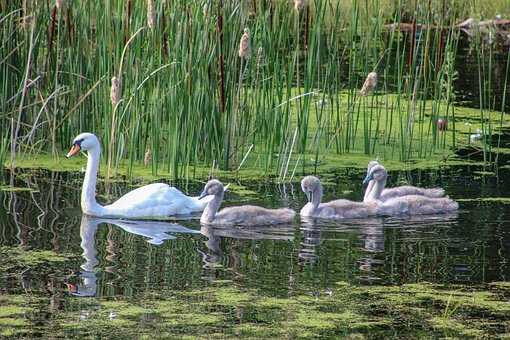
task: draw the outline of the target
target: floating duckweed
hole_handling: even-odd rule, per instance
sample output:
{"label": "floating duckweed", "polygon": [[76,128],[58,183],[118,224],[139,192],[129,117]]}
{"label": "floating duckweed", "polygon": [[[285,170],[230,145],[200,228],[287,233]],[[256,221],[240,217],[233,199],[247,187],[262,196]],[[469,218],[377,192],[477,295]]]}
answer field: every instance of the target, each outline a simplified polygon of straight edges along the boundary
{"label": "floating duckweed", "polygon": [[[153,335],[180,337],[200,337],[207,333],[208,338],[255,337],[271,338],[302,337],[342,337],[359,339],[365,336],[383,338],[389,337],[452,336],[474,337],[495,334],[503,330],[501,325],[509,321],[510,307],[504,296],[509,284],[498,282],[489,285],[490,291],[485,286],[469,287],[458,285],[409,284],[400,286],[353,286],[341,281],[335,287],[331,296],[319,295],[296,294],[285,298],[268,296],[254,290],[242,290],[233,286],[217,284],[210,288],[145,294],[138,299],[79,299],[68,297],[64,310],[55,310],[51,327],[32,326],[31,317],[37,314],[37,308],[46,308],[47,301],[40,301],[40,307],[31,306],[27,309],[21,305],[26,299],[21,295],[0,299],[0,305],[4,311],[0,318],[2,324],[10,324],[2,329],[2,336],[18,335],[16,325],[22,325],[25,335],[35,331],[44,336],[84,336],[145,337]],[[118,315],[113,319],[107,317],[112,310]]]}

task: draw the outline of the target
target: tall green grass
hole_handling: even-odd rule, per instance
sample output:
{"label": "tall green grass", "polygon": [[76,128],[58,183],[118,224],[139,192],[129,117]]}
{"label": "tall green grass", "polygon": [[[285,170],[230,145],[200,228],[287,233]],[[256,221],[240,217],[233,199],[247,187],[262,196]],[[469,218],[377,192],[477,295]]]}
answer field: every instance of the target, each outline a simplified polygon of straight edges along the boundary
{"label": "tall green grass", "polygon": [[[152,170],[156,173],[162,166],[175,177],[192,176],[196,166],[217,166],[232,170],[248,167],[276,174],[285,181],[300,167],[317,166],[328,153],[362,153],[407,161],[412,158],[425,158],[456,143],[457,137],[438,133],[435,121],[443,116],[454,122],[456,50],[460,32],[453,25],[471,15],[483,15],[481,2],[471,1],[467,7],[459,1],[438,1],[412,2],[376,0],[311,0],[299,13],[286,1],[239,2],[222,0],[186,1],[155,1],[156,22],[154,28],[148,28],[146,2],[129,0],[66,2],[65,9],[57,9],[51,1],[2,1],[0,23],[0,79],[2,98],[0,102],[0,128],[3,142],[9,138],[11,162],[21,153],[51,152],[56,158],[67,147],[74,136],[83,131],[95,132],[101,139],[110,174],[125,160],[130,167],[142,162],[148,148],[153,154]],[[477,50],[481,74],[487,77],[480,81],[482,101],[487,104],[493,96],[488,70],[493,53],[481,45]],[[376,92],[362,98],[358,92],[366,75],[375,70],[380,75]],[[244,28],[250,28],[252,58],[240,59],[237,51]],[[121,80],[121,100],[113,105],[110,99],[110,79],[114,76]],[[402,22],[411,22],[424,27],[406,32],[388,27]]]}

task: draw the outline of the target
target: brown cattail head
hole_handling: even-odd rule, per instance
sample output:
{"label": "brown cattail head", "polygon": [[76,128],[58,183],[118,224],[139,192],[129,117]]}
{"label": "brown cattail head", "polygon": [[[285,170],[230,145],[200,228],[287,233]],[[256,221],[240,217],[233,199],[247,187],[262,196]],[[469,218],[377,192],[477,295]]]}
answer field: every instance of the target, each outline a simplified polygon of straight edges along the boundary
{"label": "brown cattail head", "polygon": [[436,124],[439,131],[446,131],[447,129],[447,124],[448,124],[447,120],[443,118],[439,118]]}
{"label": "brown cattail head", "polygon": [[151,29],[153,29],[155,26],[155,16],[154,5],[153,0],[147,0],[147,26]]}
{"label": "brown cattail head", "polygon": [[376,72],[372,72],[368,74],[366,79],[359,93],[363,96],[365,96],[372,92],[375,88],[377,84],[377,74]]}
{"label": "brown cattail head", "polygon": [[64,0],[57,0],[55,1],[56,7],[59,11],[60,10],[64,9]]}
{"label": "brown cattail head", "polygon": [[113,107],[115,107],[119,102],[121,98],[121,83],[119,79],[115,76],[111,78],[111,94],[110,94]]}
{"label": "brown cattail head", "polygon": [[306,4],[306,0],[294,0],[294,6],[295,10],[299,12],[300,11],[304,8],[305,8]]}
{"label": "brown cattail head", "polygon": [[250,39],[250,32],[248,28],[245,28],[242,36],[240,41],[239,50],[239,57],[246,59],[249,59],[251,54]]}
{"label": "brown cattail head", "polygon": [[150,148],[147,148],[147,150],[144,156],[144,166],[147,167],[150,163],[152,159],[152,155],[151,150]]}

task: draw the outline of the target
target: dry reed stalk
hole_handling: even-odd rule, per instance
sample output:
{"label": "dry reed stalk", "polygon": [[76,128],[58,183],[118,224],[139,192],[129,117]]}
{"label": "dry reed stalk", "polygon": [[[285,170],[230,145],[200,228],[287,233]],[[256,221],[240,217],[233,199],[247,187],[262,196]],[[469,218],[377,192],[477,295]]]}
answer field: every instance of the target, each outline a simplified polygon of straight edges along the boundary
{"label": "dry reed stalk", "polygon": [[377,73],[375,72],[370,72],[367,76],[367,77],[360,91],[360,95],[365,96],[372,92],[375,88],[377,84]]}
{"label": "dry reed stalk", "polygon": [[294,7],[297,12],[300,12],[304,7],[305,9],[306,4],[306,0],[294,0]]}
{"label": "dry reed stalk", "polygon": [[226,107],[225,84],[224,61],[223,49],[222,49],[224,37],[223,30],[223,0],[219,0],[218,5],[217,25],[217,29],[219,49],[219,56],[218,60],[219,66],[219,83],[218,81],[220,96],[220,112],[225,112]]}
{"label": "dry reed stalk", "polygon": [[110,96],[113,108],[114,107],[116,107],[119,102],[121,98],[121,83],[119,79],[115,76],[111,78],[111,91]]}
{"label": "dry reed stalk", "polygon": [[155,16],[154,5],[153,0],[147,0],[147,26],[151,29],[153,29],[155,26],[155,21],[156,23]]}
{"label": "dry reed stalk", "polygon": [[256,78],[258,84],[259,74],[264,63],[264,52],[262,47],[259,47],[257,51],[256,64]]}
{"label": "dry reed stalk", "polygon": [[249,59],[251,55],[250,36],[250,32],[248,28],[245,28],[242,36],[240,40],[239,49],[239,57],[243,58],[244,59]]}
{"label": "dry reed stalk", "polygon": [[147,167],[150,163],[152,159],[152,153],[150,148],[147,148],[147,150],[144,156],[144,166]]}
{"label": "dry reed stalk", "polygon": [[21,26],[23,29],[27,29],[31,26],[33,17],[31,17],[33,16],[28,14],[28,0],[23,0],[22,7],[22,15]]}

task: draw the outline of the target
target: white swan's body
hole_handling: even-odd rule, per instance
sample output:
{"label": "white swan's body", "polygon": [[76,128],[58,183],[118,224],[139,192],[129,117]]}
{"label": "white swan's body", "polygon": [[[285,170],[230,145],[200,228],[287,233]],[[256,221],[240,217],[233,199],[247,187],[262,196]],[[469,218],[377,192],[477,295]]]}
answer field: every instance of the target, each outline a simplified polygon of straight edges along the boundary
{"label": "white swan's body", "polygon": [[136,189],[126,194],[113,203],[102,207],[103,215],[95,215],[93,216],[112,217],[120,217],[133,219],[138,218],[163,217],[186,214],[203,211],[207,203],[207,199],[203,201],[198,199],[198,197],[191,197],[187,196],[176,188],[163,183],[154,183]]}
{"label": "white swan's body", "polygon": [[225,208],[218,212],[220,206],[224,195],[224,188],[222,183],[217,180],[211,180],[206,185],[200,197],[212,196],[212,198],[203,212],[201,217],[200,222],[204,224],[229,225],[244,225],[248,226],[265,225],[287,223],[291,223],[295,215],[294,211],[288,208],[274,209],[268,209],[256,206],[249,205]]}
{"label": "white swan's body", "polygon": [[381,202],[380,198],[385,186],[387,177],[387,172],[383,166],[377,165],[372,168],[367,175],[364,181],[365,183],[374,179],[375,183],[365,199],[369,202],[377,202],[377,215],[386,216],[409,215],[434,214],[449,213],[458,210],[458,203],[448,197],[432,198],[420,195],[410,195],[391,198]]}
{"label": "white swan's body", "polygon": [[[442,188],[421,188],[413,186],[406,186],[408,185],[391,188],[384,188],[380,196],[379,200],[383,202],[396,197],[400,197],[410,195],[416,195],[423,196],[431,198],[437,198],[442,197],[446,194]],[[373,189],[375,182],[373,179],[368,184],[368,185],[365,191],[364,198],[364,202],[368,202],[369,200],[368,196]],[[368,163],[367,170],[367,175],[371,169],[375,166],[380,165],[378,161],[372,161]]]}
{"label": "white swan's body", "polygon": [[301,185],[303,191],[307,195],[309,202],[301,209],[300,216],[329,219],[345,219],[364,218],[376,215],[377,204],[374,202],[355,202],[343,199],[336,200],[325,203],[321,203],[323,191],[322,186],[319,179],[313,176],[308,176],[302,179]]}
{"label": "white swan's body", "polygon": [[101,150],[99,142],[95,135],[88,133],[82,133],[75,138],[72,149],[67,156],[70,157],[76,154],[81,150],[87,151],[88,155],[87,166],[82,188],[81,199],[81,206],[83,213],[93,216],[111,218],[145,219],[154,218],[162,218],[174,215],[187,214],[202,211],[207,204],[208,199],[200,200],[196,197],[191,197],[187,196],[177,189],[161,182],[144,186],[136,189],[128,193],[110,205],[102,206],[98,204],[95,197],[97,177]]}

